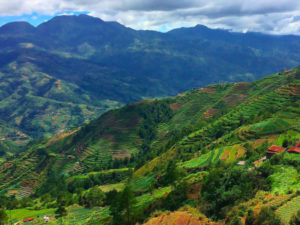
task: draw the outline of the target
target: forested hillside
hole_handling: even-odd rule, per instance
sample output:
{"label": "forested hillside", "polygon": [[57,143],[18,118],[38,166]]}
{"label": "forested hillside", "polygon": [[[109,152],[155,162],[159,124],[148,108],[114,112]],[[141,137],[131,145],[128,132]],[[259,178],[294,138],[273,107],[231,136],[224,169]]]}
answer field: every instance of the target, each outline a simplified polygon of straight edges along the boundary
{"label": "forested hillside", "polygon": [[298,150],[300,145],[300,67],[271,75],[254,82],[242,82],[210,85],[203,88],[195,88],[189,91],[180,93],[176,97],[135,102],[118,109],[111,110],[87,124],[56,136],[29,143],[26,150],[8,159],[0,165],[0,199],[3,215],[11,213],[13,223],[30,218],[37,224],[42,224],[44,215],[50,218],[48,224],[56,224],[63,220],[62,224],[145,224],[149,225],[178,224],[211,224],[242,224],[251,225],[272,224],[299,224],[300,192],[299,171],[300,159]]}
{"label": "forested hillside", "polygon": [[272,73],[291,67],[297,66],[300,59],[300,40],[298,36],[276,36],[253,33],[244,34],[231,32],[224,30],[213,30],[200,25],[195,27],[178,29],[165,33],[150,31],[136,31],[115,22],[105,22],[100,19],[84,15],[78,16],[58,16],[36,27],[24,22],[17,22],[6,24],[0,28],[0,113],[1,119],[0,144],[8,155],[15,150],[17,146],[21,147],[29,141],[51,136],[91,120],[108,110],[132,102],[148,98],[172,96],[195,87],[202,87],[214,83],[245,81],[252,81]]}

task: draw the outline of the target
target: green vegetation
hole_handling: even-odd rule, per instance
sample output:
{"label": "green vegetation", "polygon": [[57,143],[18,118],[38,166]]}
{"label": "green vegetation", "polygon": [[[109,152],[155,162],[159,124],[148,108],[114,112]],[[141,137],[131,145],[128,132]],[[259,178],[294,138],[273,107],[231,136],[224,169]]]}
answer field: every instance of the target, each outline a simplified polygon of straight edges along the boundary
{"label": "green vegetation", "polygon": [[[0,67],[0,117],[5,122],[0,122],[0,138],[6,138],[0,144],[10,151],[16,150],[14,146],[22,147],[32,139],[38,139],[51,136],[69,130],[95,118],[108,110],[131,102],[154,97],[172,96],[195,87],[201,87],[213,83],[245,81],[251,81],[282,69],[296,66],[300,59],[299,37],[286,37],[258,34],[237,34],[222,30],[214,30],[201,26],[173,30],[167,33],[136,31],[114,22],[105,22],[99,19],[84,15],[78,16],[58,16],[36,27],[23,22],[5,24],[0,29],[1,54]],[[205,119],[224,113],[228,107],[237,105],[236,101],[242,102],[247,96],[247,83],[241,87],[235,88],[235,94],[224,96],[223,101],[218,101],[214,107],[206,108],[207,103],[217,100],[211,95],[215,91],[217,96],[232,85],[212,85],[204,92],[197,95],[204,101],[198,101],[190,94],[172,106],[174,110],[182,107],[176,118],[177,122],[166,126],[161,124],[162,129],[169,127],[177,128],[175,133],[180,132],[181,128],[202,117],[202,110],[206,110]],[[299,109],[293,105],[288,108],[294,113],[299,113]],[[258,88],[270,85],[269,80],[264,80]],[[153,133],[153,129],[147,128],[147,132]],[[189,117],[189,121],[182,118]]]}
{"label": "green vegetation", "polygon": [[26,149],[0,164],[0,204],[8,215],[10,211],[14,213],[13,223],[33,215],[36,223],[40,223],[43,215],[49,215],[52,224],[118,224],[123,225],[142,224],[157,216],[172,220],[172,216],[181,215],[184,222],[184,212],[192,216],[197,222],[213,225],[213,221],[228,224],[240,224],[244,222],[248,225],[265,224],[288,224],[299,208],[299,154],[284,152],[265,159],[267,149],[273,144],[290,148],[300,141],[300,115],[296,108],[300,107],[300,69],[296,68],[250,83],[223,84],[211,85],[202,89],[194,89],[172,98],[143,101],[129,104],[121,108],[108,111],[98,118],[79,128],[53,137],[31,142]]}
{"label": "green vegetation", "polygon": [[300,196],[294,198],[290,201],[289,201],[285,204],[276,210],[276,212],[284,223],[288,223],[291,219],[293,215],[294,215],[299,211],[300,201]]}
{"label": "green vegetation", "polygon": [[280,166],[275,170],[279,170],[274,173],[268,178],[272,184],[272,192],[277,193],[275,192],[282,194],[287,192],[288,191],[295,191],[300,190],[300,181],[299,183],[300,177],[299,172],[293,167],[292,166],[286,167]]}

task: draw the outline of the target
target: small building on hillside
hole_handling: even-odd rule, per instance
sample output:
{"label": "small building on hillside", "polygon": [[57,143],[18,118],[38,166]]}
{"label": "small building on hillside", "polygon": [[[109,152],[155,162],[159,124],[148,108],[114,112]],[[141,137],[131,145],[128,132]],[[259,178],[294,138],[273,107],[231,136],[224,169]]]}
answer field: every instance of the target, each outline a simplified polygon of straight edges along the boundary
{"label": "small building on hillside", "polygon": [[299,147],[293,146],[295,147],[292,147],[288,149],[288,153],[291,153],[300,154],[300,147]]}
{"label": "small building on hillside", "polygon": [[266,152],[266,157],[269,158],[274,155],[277,154],[278,154],[285,151],[286,149],[286,148],[279,146],[275,145],[271,145],[273,146],[270,146]]}
{"label": "small building on hillside", "polygon": [[241,162],[240,160],[237,164],[237,165],[242,166],[244,166],[246,163],[246,161],[242,160]]}
{"label": "small building on hillside", "polygon": [[76,157],[72,155],[67,155],[67,158],[70,159],[74,159]]}
{"label": "small building on hillside", "polygon": [[296,147],[300,147],[300,141],[296,142],[297,143],[293,146]]}

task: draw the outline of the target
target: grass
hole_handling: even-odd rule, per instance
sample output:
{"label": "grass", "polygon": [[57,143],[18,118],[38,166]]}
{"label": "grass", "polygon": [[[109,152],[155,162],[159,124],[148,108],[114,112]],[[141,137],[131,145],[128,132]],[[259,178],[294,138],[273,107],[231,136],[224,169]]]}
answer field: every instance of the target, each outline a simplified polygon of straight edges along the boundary
{"label": "grass", "polygon": [[98,187],[104,192],[108,192],[114,190],[120,191],[123,190],[124,186],[124,183],[123,183],[119,182],[121,183],[112,184],[102,185]]}
{"label": "grass", "polygon": [[148,193],[142,195],[136,198],[136,201],[135,208],[140,209],[142,209],[148,206],[154,201],[157,199],[159,199],[166,196],[167,194],[171,192],[171,188],[169,185],[168,187],[164,187],[159,189],[154,190],[152,194]]}
{"label": "grass", "polygon": [[145,176],[140,178],[134,179],[132,183],[132,187],[133,191],[138,192],[143,192],[148,190],[148,189],[151,185],[151,184],[155,182],[155,178],[154,177],[156,176],[152,175],[147,175],[149,176]]}
{"label": "grass", "polygon": [[300,154],[286,154],[285,153],[284,158],[287,159],[299,162],[300,164]]}
{"label": "grass", "polygon": [[[109,213],[110,213],[108,208],[104,208],[96,207],[88,209],[82,207],[77,205],[74,205],[67,208],[67,216],[63,218],[63,224],[77,225],[81,225],[85,224],[90,220],[94,221],[95,220],[104,220],[110,217]],[[12,218],[12,222],[15,223],[29,217],[35,217],[34,224],[45,224],[42,220],[43,216],[47,215],[51,218],[49,223],[47,224],[59,224],[59,221],[55,220],[54,215],[55,209],[29,210],[31,209],[18,209],[16,210],[12,210],[11,212]],[[8,210],[6,214],[10,215]],[[96,224],[100,224],[102,223],[98,223]]]}
{"label": "grass", "polygon": [[289,128],[290,126],[290,124],[284,120],[283,120],[279,118],[271,118],[258,123],[257,123],[252,126],[251,125],[250,131],[260,135],[271,134],[281,132]]}
{"label": "grass", "polygon": [[119,172],[124,172],[129,170],[129,168],[123,168],[119,169],[112,169],[105,171],[96,172],[92,172],[85,174],[77,175],[72,177],[72,178],[76,178],[80,179],[83,178],[87,178],[92,175],[107,174],[113,173],[116,172],[116,173]]}
{"label": "grass", "polygon": [[[19,209],[11,210],[11,218],[14,223],[29,217],[42,217],[46,215],[54,214],[55,209],[50,209],[34,210],[23,208],[24,209]],[[7,214],[10,215],[10,211],[7,211]]]}

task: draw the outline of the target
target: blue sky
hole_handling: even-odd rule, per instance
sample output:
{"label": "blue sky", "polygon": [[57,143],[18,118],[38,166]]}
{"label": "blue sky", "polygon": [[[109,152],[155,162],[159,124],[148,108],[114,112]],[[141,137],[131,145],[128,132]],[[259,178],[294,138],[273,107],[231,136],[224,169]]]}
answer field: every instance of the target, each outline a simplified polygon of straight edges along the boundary
{"label": "blue sky", "polygon": [[0,17],[0,26],[1,26],[7,23],[17,21],[26,21],[33,25],[33,26],[37,26],[42,23],[46,21],[47,21],[55,16],[60,15],[64,15],[62,14],[68,15],[72,15],[87,14],[89,13],[85,11],[81,12],[71,11],[68,11],[64,12],[58,12],[54,14],[50,15],[45,15],[36,13],[20,15],[18,16],[4,16]]}

